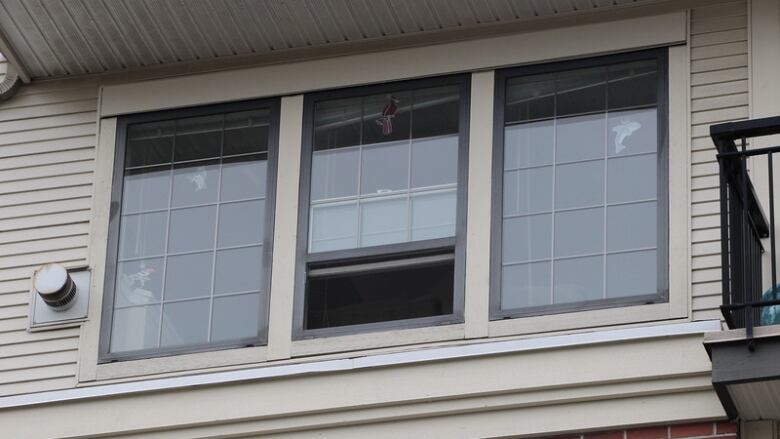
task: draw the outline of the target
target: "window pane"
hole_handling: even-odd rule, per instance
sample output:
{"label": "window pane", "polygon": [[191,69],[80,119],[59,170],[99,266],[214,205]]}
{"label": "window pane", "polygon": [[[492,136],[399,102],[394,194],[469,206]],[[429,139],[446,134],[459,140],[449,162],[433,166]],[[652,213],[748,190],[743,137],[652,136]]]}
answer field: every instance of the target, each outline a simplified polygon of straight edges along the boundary
{"label": "window pane", "polygon": [[555,116],[555,93],[556,87],[554,74],[545,74],[508,79],[507,85],[505,113],[505,119],[506,123],[551,118]]}
{"label": "window pane", "polygon": [[146,168],[126,171],[124,179],[123,189],[122,208],[123,213],[129,213],[161,209],[166,209],[170,201],[171,171],[169,166],[164,167]]}
{"label": "window pane", "polygon": [[156,255],[161,255],[165,252],[166,231],[168,216],[167,212],[159,212],[155,213],[127,215],[122,217],[120,228],[119,247],[119,258],[124,259]]}
{"label": "window pane", "polygon": [[215,342],[229,340],[256,337],[259,332],[261,309],[261,294],[253,294],[219,297],[214,298],[212,323],[211,340]]}
{"label": "window pane", "polygon": [[262,260],[263,258],[263,246],[255,246],[251,247],[217,251],[216,258],[216,272],[214,294],[256,291],[262,290],[263,268]]}
{"label": "window pane", "polygon": [[657,101],[657,62],[653,60],[644,60],[635,62],[618,64],[609,67],[609,109],[644,105],[654,105]]}
{"label": "window pane", "polygon": [[314,206],[312,210],[312,215],[310,229],[311,242],[309,252],[318,252],[357,247],[357,207],[356,203]]}
{"label": "window pane", "polygon": [[410,112],[412,101],[410,92],[397,92],[386,94],[374,95],[363,98],[363,127],[361,144],[365,145],[393,141],[410,139]]}
{"label": "window pane", "polygon": [[608,202],[612,203],[654,199],[657,195],[657,158],[655,154],[621,158],[612,158],[608,160]]}
{"label": "window pane", "polygon": [[419,188],[457,183],[458,159],[458,145],[459,139],[457,135],[437,137],[431,137],[423,139],[415,139],[412,144],[411,184],[412,188]]}
{"label": "window pane", "polygon": [[210,249],[214,248],[214,237],[216,221],[216,214],[217,210],[216,206],[205,206],[207,207],[189,208],[170,211],[170,226],[168,247],[168,251],[172,253],[185,252]]}
{"label": "window pane", "polygon": [[314,149],[318,151],[355,145],[360,145],[362,103],[360,98],[352,98],[319,102],[315,106]]}
{"label": "window pane", "polygon": [[233,113],[225,115],[225,129],[224,136],[223,155],[241,154],[255,152],[267,151],[268,139],[269,110],[254,110],[243,112]]}
{"label": "window pane", "polygon": [[174,122],[160,122],[141,124],[136,124],[128,126],[128,137],[126,151],[125,167],[147,166],[152,165],[170,163],[173,157],[173,138],[175,130],[174,126]]}
{"label": "window pane", "polygon": [[413,92],[412,138],[414,139],[435,136],[457,135],[459,128],[459,117],[460,107],[459,90],[457,86],[442,87],[417,90]]}
{"label": "window pane", "polygon": [[652,295],[658,293],[657,280],[657,250],[616,254],[607,256],[607,297],[621,297],[639,295]]}
{"label": "window pane", "polygon": [[412,240],[414,241],[455,236],[456,228],[456,219],[457,201],[456,190],[450,191],[415,194],[412,197]]}
{"label": "window pane", "polygon": [[551,211],[553,199],[552,194],[553,167],[544,167],[518,171],[508,171],[504,173],[504,182],[503,201],[504,215],[521,215],[525,214]]}
{"label": "window pane", "polygon": [[361,162],[361,194],[379,194],[408,189],[409,183],[410,145],[408,141],[401,143],[386,143],[363,148]]}
{"label": "window pane", "polygon": [[139,305],[144,305],[160,301],[162,294],[164,268],[163,265],[163,258],[155,258],[118,263],[117,268],[115,306],[120,307]]}
{"label": "window pane", "polygon": [[504,169],[512,169],[543,165],[549,165],[553,163],[553,150],[555,139],[554,120],[540,121],[509,126],[505,128]]}
{"label": "window pane", "polygon": [[263,155],[254,155],[223,160],[220,193],[220,200],[224,201],[237,200],[262,197],[266,196],[267,162]]}
{"label": "window pane", "polygon": [[505,219],[503,223],[502,248],[502,259],[504,263],[524,262],[532,260],[547,259],[551,258],[552,236],[552,215],[547,214]]}
{"label": "window pane", "polygon": [[606,89],[607,69],[603,67],[596,67],[560,72],[556,75],[556,116],[561,116],[597,112],[602,112],[606,110]]}
{"label": "window pane", "polygon": [[219,207],[219,215],[218,246],[223,247],[247,244],[263,243],[265,212],[265,200],[243,202],[224,204]]}
{"label": "window pane", "polygon": [[502,272],[501,309],[507,309],[547,305],[551,304],[551,262],[541,262],[537,263],[503,266]]}
{"label": "window pane", "polygon": [[136,350],[157,348],[158,344],[160,313],[160,305],[153,305],[119,309],[115,309],[113,317],[110,344],[110,352],[123,352]]}
{"label": "window pane", "polygon": [[563,118],[556,120],[556,162],[560,163],[590,159],[603,158],[606,151],[605,144],[606,118],[604,113]]}
{"label": "window pane", "polygon": [[555,213],[555,256],[560,257],[600,253],[604,252],[604,208],[599,208],[559,212]]}
{"label": "window pane", "polygon": [[657,151],[657,111],[654,107],[650,109],[610,112],[609,116],[608,127],[609,140],[608,152],[610,156],[652,152]]}
{"label": "window pane", "polygon": [[314,329],[443,315],[452,313],[453,308],[452,297],[454,272],[452,263],[438,265],[405,267],[405,268],[365,273],[343,275],[324,278],[310,278],[308,282],[305,329]]}
{"label": "window pane", "polygon": [[173,172],[173,193],[171,202],[173,207],[212,203],[217,201],[217,192],[219,188],[220,170],[219,162],[208,162],[208,165],[192,166],[176,166]]}
{"label": "window pane", "polygon": [[360,206],[361,212],[361,229],[360,246],[363,247],[403,242],[407,241],[408,215],[408,201],[406,197],[400,198],[392,198],[380,197],[379,199],[362,202]]}
{"label": "window pane", "polygon": [[554,266],[554,304],[568,303],[599,299],[603,298],[604,292],[603,278],[604,262],[604,256],[566,259],[555,261]]}
{"label": "window pane", "polygon": [[215,115],[213,116],[195,117],[178,120],[175,142],[174,159],[176,162],[220,157],[221,152],[223,120],[224,115]]}
{"label": "window pane", "polygon": [[326,150],[314,152],[312,166],[311,199],[316,200],[349,196],[353,196],[357,194],[360,152],[358,148],[342,148],[340,149]]}
{"label": "window pane", "polygon": [[197,297],[209,296],[211,291],[212,278],[213,252],[191,254],[168,257],[165,278],[165,300],[190,298]]}
{"label": "window pane", "polygon": [[602,160],[556,166],[555,174],[555,207],[558,209],[584,207],[588,207],[604,203],[604,164]]}
{"label": "window pane", "polygon": [[201,344],[208,341],[209,312],[210,300],[197,300],[184,302],[168,303],[163,306],[163,314],[161,346],[164,347],[197,344]]}
{"label": "window pane", "polygon": [[649,202],[648,203],[630,204],[607,207],[608,216],[607,223],[607,251],[627,250],[656,247],[657,243],[657,202]]}

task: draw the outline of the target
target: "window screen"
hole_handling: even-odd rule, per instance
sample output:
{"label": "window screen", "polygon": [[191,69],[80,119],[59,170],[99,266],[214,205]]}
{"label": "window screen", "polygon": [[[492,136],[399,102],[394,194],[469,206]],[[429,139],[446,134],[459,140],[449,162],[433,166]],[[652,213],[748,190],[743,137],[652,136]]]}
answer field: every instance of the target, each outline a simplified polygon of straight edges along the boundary
{"label": "window screen", "polygon": [[268,180],[270,108],[256,109],[146,122],[128,123],[125,129],[124,158],[121,169],[121,213],[115,221],[116,263],[113,268],[108,353],[162,352],[196,346],[218,345],[243,340],[257,340],[264,325],[267,289],[265,256],[270,234],[266,226],[267,212],[274,205],[267,203]]}
{"label": "window screen", "polygon": [[561,64],[527,74],[507,75],[503,99],[503,156],[500,234],[499,310],[539,309],[588,304],[604,305],[612,299],[658,296],[664,289],[665,254],[664,149],[666,118],[661,90],[665,80],[663,58],[653,51],[649,56],[636,56],[629,60],[602,58],[593,63]]}

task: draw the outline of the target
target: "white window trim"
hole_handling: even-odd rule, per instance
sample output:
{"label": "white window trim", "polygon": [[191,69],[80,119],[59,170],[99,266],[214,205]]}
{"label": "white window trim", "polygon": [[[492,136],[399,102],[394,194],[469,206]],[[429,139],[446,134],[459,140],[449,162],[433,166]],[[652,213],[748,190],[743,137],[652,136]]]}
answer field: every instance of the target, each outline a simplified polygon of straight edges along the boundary
{"label": "white window trim", "polygon": [[[688,73],[689,55],[687,45],[669,48],[669,185],[679,190],[670,191],[670,298],[668,303],[488,322],[489,287],[490,198],[491,178],[493,68],[590,56],[686,43],[687,15],[685,11],[428,46],[163,79],[101,86],[96,167],[91,227],[89,264],[93,271],[89,317],[82,327],[78,378],[80,382],[156,375],[287,359],[292,357],[433,342],[451,341],[492,336],[516,335],[665,320],[681,321],[689,317],[688,275],[690,266],[688,154]],[[472,82],[468,184],[468,220],[464,324],[324,338],[316,341],[292,341],[293,289],[303,102],[301,92],[462,72],[473,71]],[[117,115],[238,100],[293,94],[281,99],[276,222],[267,346],[208,352],[97,365],[97,359],[104,272]]]}

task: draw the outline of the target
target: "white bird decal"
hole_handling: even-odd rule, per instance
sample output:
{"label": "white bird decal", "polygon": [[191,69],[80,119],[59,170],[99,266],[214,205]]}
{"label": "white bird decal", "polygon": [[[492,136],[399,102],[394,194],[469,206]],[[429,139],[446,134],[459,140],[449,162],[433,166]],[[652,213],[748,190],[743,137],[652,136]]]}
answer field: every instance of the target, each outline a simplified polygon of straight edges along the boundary
{"label": "white bird decal", "polygon": [[195,184],[196,188],[195,189],[196,192],[205,189],[206,185],[206,179],[207,175],[205,167],[201,166],[197,168],[197,172],[191,175],[188,175],[187,178],[190,182]]}
{"label": "white bird decal", "polygon": [[630,136],[636,131],[641,128],[641,124],[635,121],[631,121],[628,117],[625,117],[620,119],[620,124],[611,129],[616,133],[615,140],[615,153],[619,153],[623,151],[626,147],[623,143],[624,140]]}
{"label": "white bird decal", "polygon": [[[120,279],[119,288],[122,295],[130,302],[137,305],[148,303],[154,299],[154,294],[150,291],[143,288],[147,282],[151,282],[151,275],[155,273],[155,269],[151,267],[147,267],[142,263],[139,271],[131,274],[122,274]],[[141,285],[136,287],[136,284]]]}

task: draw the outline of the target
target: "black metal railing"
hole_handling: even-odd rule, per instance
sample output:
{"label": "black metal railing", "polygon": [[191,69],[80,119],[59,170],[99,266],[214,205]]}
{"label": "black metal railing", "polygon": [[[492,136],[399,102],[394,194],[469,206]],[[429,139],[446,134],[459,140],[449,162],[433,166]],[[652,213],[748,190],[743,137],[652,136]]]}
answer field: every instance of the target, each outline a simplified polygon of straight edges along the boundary
{"label": "black metal railing", "polygon": [[[775,154],[780,153],[780,146],[748,149],[748,139],[780,133],[780,116],[711,126],[710,135],[717,149],[720,174],[721,248],[723,302],[721,310],[730,328],[744,328],[749,346],[753,348],[753,333],[756,326],[772,323],[762,311],[780,303],[780,290],[777,286],[777,270],[774,232],[775,228],[773,163]],[[759,174],[762,169],[767,170],[760,183],[768,189],[769,218],[768,222],[750,177]],[[767,259],[771,273],[771,285],[764,284],[762,268]],[[770,257],[764,258],[765,249],[761,241],[769,237]]]}

